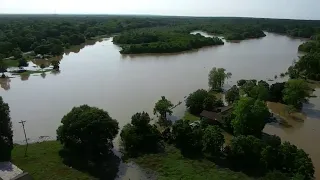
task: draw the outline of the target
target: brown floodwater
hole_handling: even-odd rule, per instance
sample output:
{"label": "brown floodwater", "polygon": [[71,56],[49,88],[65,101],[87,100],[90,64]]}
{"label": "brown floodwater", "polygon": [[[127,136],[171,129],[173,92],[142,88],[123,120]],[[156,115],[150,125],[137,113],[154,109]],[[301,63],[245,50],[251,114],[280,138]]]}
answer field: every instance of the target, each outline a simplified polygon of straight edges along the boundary
{"label": "brown floodwater", "polygon": [[[286,71],[294,59],[298,59],[298,46],[305,40],[293,39],[285,36],[269,33],[265,38],[246,40],[239,43],[232,43],[226,42],[224,46],[208,47],[188,52],[162,55],[123,55],[119,53],[120,48],[112,43],[112,38],[106,39],[70,50],[61,57],[60,72],[48,72],[44,74],[34,74],[21,77],[17,76],[0,82],[0,94],[10,106],[15,142],[20,142],[24,139],[22,127],[17,121],[26,120],[26,132],[30,141],[38,140],[40,136],[56,137],[56,128],[60,125],[61,118],[75,106],[86,104],[107,110],[112,117],[118,120],[121,127],[130,121],[131,116],[137,112],[145,111],[151,114],[155,103],[161,96],[165,96],[175,104],[184,100],[185,96],[199,88],[208,88],[208,73],[212,67],[222,67],[233,74],[226,84],[226,87],[233,85],[238,79],[256,79],[261,80],[274,79],[274,76]],[[309,104],[305,105],[304,110],[308,118],[303,122],[291,122],[292,128],[286,128],[275,125],[266,125],[265,132],[278,135],[284,140],[290,141],[310,154],[316,168],[320,169],[320,145],[312,140],[320,136],[320,98],[312,98]],[[174,115],[178,118],[182,117],[185,111],[184,103],[174,109]],[[284,81],[279,77],[276,81]],[[320,96],[320,91],[314,92]],[[39,64],[35,60],[33,64]]]}
{"label": "brown floodwater", "polygon": [[298,119],[286,119],[286,125],[282,126],[277,124],[267,124],[264,130],[264,132],[271,134],[275,134],[281,137],[282,140],[288,141],[300,148],[304,149],[308,153],[312,159],[316,171],[315,173],[316,179],[320,179],[320,145],[317,139],[320,135],[320,89],[316,89],[316,90],[313,94],[318,97],[310,98],[308,103],[304,105],[302,112],[307,118],[302,119],[298,118]]}

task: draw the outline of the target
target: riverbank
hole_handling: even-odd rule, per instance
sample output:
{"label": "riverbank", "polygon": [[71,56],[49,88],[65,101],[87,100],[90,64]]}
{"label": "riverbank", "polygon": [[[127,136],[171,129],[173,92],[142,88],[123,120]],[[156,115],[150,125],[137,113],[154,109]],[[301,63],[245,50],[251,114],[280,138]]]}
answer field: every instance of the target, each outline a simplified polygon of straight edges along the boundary
{"label": "riverbank", "polygon": [[62,180],[60,179],[68,180],[79,179],[77,180],[94,179],[93,177],[87,174],[67,166],[63,164],[62,160],[59,155],[59,151],[62,147],[58,141],[48,141],[44,142],[29,144],[28,148],[27,157],[24,157],[25,145],[15,145],[12,154],[12,162],[24,171],[28,172],[35,180],[39,179]]}
{"label": "riverbank", "polygon": [[[63,54],[64,53],[76,52],[79,50],[83,48],[87,45],[91,45],[98,41],[102,40],[100,39],[111,37],[111,35],[102,35],[100,36],[93,37],[91,38],[86,40],[84,43],[76,45],[73,45],[67,48],[64,48]],[[11,57],[3,60],[6,66],[9,67],[18,67],[19,65],[19,59],[13,59],[13,57]],[[36,59],[36,54],[32,51],[28,52],[26,52],[22,54],[22,58],[23,58],[28,62],[32,61]],[[62,57],[60,56],[53,56],[42,60],[50,62],[52,61],[61,60]],[[39,59],[37,60],[41,60],[43,59]]]}
{"label": "riverbank", "polygon": [[233,180],[237,179],[246,180],[252,179],[245,174],[238,172],[234,172],[228,169],[220,168],[217,165],[210,161],[205,159],[189,159],[183,156],[178,149],[169,145],[165,147],[165,152],[157,154],[148,154],[132,160],[143,168],[150,169],[156,172],[158,176],[158,180],[169,180],[192,179],[197,179],[226,180]]}

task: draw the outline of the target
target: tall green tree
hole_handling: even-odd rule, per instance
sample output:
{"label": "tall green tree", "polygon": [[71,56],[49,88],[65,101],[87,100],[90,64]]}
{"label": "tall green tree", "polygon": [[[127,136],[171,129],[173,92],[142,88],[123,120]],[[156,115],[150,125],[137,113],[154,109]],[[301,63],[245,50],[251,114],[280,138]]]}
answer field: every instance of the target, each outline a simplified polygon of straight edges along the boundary
{"label": "tall green tree", "polygon": [[161,137],[160,133],[155,126],[150,125],[150,118],[148,114],[148,113],[143,112],[141,113],[136,113],[136,114],[132,116],[131,124],[129,124],[125,125],[120,134],[121,139],[125,150],[128,156],[135,156],[142,153],[155,152],[157,151],[159,143],[160,143]]}
{"label": "tall green tree", "polygon": [[240,96],[238,87],[235,85],[233,87],[228,90],[225,96],[226,100],[229,104],[231,104],[238,100],[239,100]]}
{"label": "tall green tree", "polygon": [[187,97],[186,101],[186,105],[190,112],[191,113],[196,115],[200,113],[205,109],[208,110],[212,110],[214,107],[216,99],[216,97],[212,94],[203,89],[200,89],[192,93]]}
{"label": "tall green tree", "polygon": [[165,98],[165,96],[162,96],[160,100],[156,103],[153,111],[155,115],[158,113],[160,114],[160,118],[163,120],[167,120],[167,113],[171,115],[172,113],[172,109],[174,105],[170,101]]}
{"label": "tall green tree", "polygon": [[274,169],[280,170],[281,168],[281,163],[278,162],[281,161],[282,157],[280,151],[279,151],[281,143],[281,139],[277,136],[270,136],[266,139],[263,140],[266,142],[266,145],[261,152],[261,162],[267,170],[276,170]]}
{"label": "tall green tree", "polygon": [[283,91],[283,100],[286,104],[291,105],[298,109],[301,109],[304,102],[307,102],[307,97],[309,97],[309,94],[310,88],[306,82],[304,80],[300,79],[292,79],[287,82],[286,81],[285,87]]}
{"label": "tall green tree", "polygon": [[240,88],[242,94],[244,94],[248,96],[250,96],[250,92],[253,90],[256,85],[256,82],[255,82],[251,80],[247,80]]}
{"label": "tall green tree", "polygon": [[199,126],[193,126],[195,127],[190,126],[190,121],[186,120],[178,120],[173,124],[172,128],[172,132],[175,144],[180,148],[183,153],[188,154],[194,154],[201,153],[203,146],[202,140],[203,136],[203,131],[201,127]]}
{"label": "tall green tree", "polygon": [[269,98],[269,89],[267,89],[264,85],[260,84],[255,86],[249,91],[249,92],[248,96],[254,98],[254,99],[258,99],[264,101],[268,100]]}
{"label": "tall green tree", "polygon": [[259,170],[260,165],[261,151],[263,147],[263,144],[260,139],[250,135],[248,136],[239,135],[241,136],[234,137],[231,141],[230,145],[228,147],[227,156],[230,162],[235,166],[239,168],[244,170],[248,170],[248,169],[252,171],[252,169],[257,170],[255,171]]}
{"label": "tall green tree", "polygon": [[315,170],[311,159],[308,154],[305,153],[302,149],[298,149],[295,145],[290,144],[289,142],[284,142],[280,147],[280,151],[282,158],[280,162],[281,164],[282,171],[287,173],[291,175],[292,176],[303,176],[305,180],[306,179],[313,179]]}
{"label": "tall green tree", "polygon": [[270,88],[269,82],[268,84],[266,81],[260,80],[258,83],[258,85],[264,86],[268,91]]}
{"label": "tall green tree", "polygon": [[222,149],[224,142],[225,142],[224,137],[221,130],[218,126],[209,126],[204,130],[203,139],[203,149],[204,151],[209,153],[214,156],[217,155],[219,155]]}
{"label": "tall green tree", "polygon": [[63,146],[63,150],[67,151],[81,158],[87,159],[89,161],[95,162],[99,161],[104,157],[110,154],[112,154],[113,142],[112,142],[118,133],[119,129],[118,122],[114,119],[112,119],[107,112],[101,109],[95,107],[91,107],[87,105],[83,105],[78,107],[74,107],[70,112],[63,117],[61,121],[62,125],[57,129],[57,138]]}
{"label": "tall green tree", "polygon": [[284,81],[283,83],[276,83],[271,85],[269,90],[269,94],[270,96],[269,100],[275,102],[282,102],[283,100],[282,101],[283,95],[283,90],[285,86],[285,85]]}
{"label": "tall green tree", "polygon": [[231,77],[233,75],[229,72],[225,72],[227,71],[223,68],[218,68],[214,67],[214,69],[213,67],[209,73],[208,83],[210,88],[213,90],[216,90],[221,91],[224,84],[225,80]]}
{"label": "tall green tree", "polygon": [[204,108],[204,100],[208,97],[208,93],[207,91],[203,89],[200,89],[192,93],[187,97],[186,101],[186,105],[190,112],[190,113],[194,114],[198,114],[201,113]]}
{"label": "tall green tree", "polygon": [[13,148],[13,143],[12,136],[13,138],[12,124],[10,116],[10,112],[9,105],[3,101],[2,97],[0,95],[0,162],[5,161],[10,161],[11,159],[11,152]]}
{"label": "tall green tree", "polygon": [[266,120],[269,116],[269,112],[267,107],[263,101],[252,99],[254,98],[248,97],[242,97],[235,105],[233,113],[235,117],[232,121],[232,125],[234,130],[235,135],[252,135],[257,137],[261,137],[261,133],[266,123]]}

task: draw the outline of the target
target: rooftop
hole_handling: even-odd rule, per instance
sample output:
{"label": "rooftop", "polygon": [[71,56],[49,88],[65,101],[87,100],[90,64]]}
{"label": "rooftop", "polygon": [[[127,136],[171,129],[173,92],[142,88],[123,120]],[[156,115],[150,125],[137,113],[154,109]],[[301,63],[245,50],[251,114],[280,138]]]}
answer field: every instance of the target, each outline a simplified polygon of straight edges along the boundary
{"label": "rooftop", "polygon": [[218,121],[221,117],[222,116],[218,113],[210,111],[203,110],[200,114],[201,117],[205,117],[205,118],[213,120],[217,120]]}
{"label": "rooftop", "polygon": [[5,180],[9,180],[13,179],[19,175],[23,173],[23,171],[16,166],[10,162],[0,162],[0,179]]}
{"label": "rooftop", "polygon": [[224,106],[226,107],[221,107],[217,108],[218,111],[222,113],[226,111],[230,110],[234,107],[232,106]]}

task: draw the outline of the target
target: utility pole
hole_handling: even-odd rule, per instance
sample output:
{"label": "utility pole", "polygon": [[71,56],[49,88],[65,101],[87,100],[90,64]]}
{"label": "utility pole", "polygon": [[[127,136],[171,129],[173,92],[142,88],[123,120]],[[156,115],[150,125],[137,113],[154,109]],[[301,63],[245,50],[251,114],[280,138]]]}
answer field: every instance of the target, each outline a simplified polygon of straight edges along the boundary
{"label": "utility pole", "polygon": [[22,121],[22,120],[18,123],[21,123],[24,131],[24,134],[26,143],[25,156],[26,158],[27,154],[28,143],[26,134],[24,124],[26,121]]}

